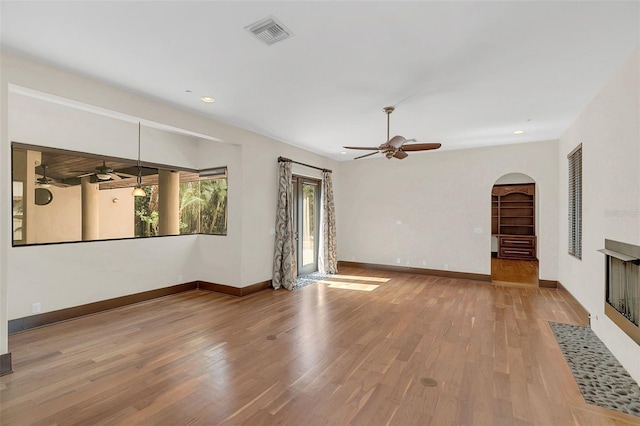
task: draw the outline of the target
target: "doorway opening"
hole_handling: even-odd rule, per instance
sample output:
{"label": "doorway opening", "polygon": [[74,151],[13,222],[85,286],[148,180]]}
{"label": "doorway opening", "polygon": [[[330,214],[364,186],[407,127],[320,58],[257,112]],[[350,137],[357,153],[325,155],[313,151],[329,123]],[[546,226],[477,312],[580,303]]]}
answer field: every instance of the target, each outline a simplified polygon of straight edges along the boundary
{"label": "doorway opening", "polygon": [[299,176],[293,176],[293,221],[295,229],[295,234],[297,258],[297,275],[303,275],[318,271],[318,259],[320,216],[320,198],[321,182],[320,180]]}
{"label": "doorway opening", "polygon": [[537,195],[535,181],[529,176],[519,173],[511,173],[501,177],[493,185],[491,197],[492,235],[491,260],[491,275],[492,283],[499,285],[539,286],[539,267],[537,255]]}

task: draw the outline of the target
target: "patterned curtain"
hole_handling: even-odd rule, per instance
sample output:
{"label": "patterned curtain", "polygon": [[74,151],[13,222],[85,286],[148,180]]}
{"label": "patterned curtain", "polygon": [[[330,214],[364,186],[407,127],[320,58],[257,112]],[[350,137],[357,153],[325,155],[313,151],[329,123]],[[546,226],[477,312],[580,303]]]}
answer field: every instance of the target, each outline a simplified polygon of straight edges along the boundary
{"label": "patterned curtain", "polygon": [[279,169],[278,200],[277,206],[276,216],[275,254],[274,257],[272,285],[277,291],[281,286],[291,291],[296,284],[297,271],[294,227],[293,223],[292,212],[293,207],[292,166],[291,162],[279,162]]}
{"label": "patterned curtain", "polygon": [[319,262],[320,272],[323,273],[333,274],[337,273],[336,233],[335,214],[334,202],[331,172],[323,171],[322,176],[323,180],[322,203],[322,245],[320,251],[321,261]]}

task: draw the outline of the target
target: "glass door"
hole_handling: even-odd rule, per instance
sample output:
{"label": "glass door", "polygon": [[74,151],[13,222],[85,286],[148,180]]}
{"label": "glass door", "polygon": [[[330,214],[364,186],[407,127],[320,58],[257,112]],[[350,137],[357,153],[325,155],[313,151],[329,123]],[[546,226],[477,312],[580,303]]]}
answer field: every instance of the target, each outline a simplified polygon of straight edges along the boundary
{"label": "glass door", "polygon": [[318,270],[319,219],[320,213],[320,181],[304,177],[294,176],[294,223],[296,235],[297,251],[298,275],[311,273]]}

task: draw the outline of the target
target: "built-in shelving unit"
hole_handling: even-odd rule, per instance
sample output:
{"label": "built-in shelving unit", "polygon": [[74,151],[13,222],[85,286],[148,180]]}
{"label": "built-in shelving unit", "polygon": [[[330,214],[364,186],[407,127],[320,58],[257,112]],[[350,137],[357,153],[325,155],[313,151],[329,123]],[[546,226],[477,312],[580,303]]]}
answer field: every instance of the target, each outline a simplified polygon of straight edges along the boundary
{"label": "built-in shelving unit", "polygon": [[517,185],[494,185],[492,193],[492,233],[498,237],[498,258],[506,258],[528,260],[536,260],[535,211],[535,184],[519,184]]}

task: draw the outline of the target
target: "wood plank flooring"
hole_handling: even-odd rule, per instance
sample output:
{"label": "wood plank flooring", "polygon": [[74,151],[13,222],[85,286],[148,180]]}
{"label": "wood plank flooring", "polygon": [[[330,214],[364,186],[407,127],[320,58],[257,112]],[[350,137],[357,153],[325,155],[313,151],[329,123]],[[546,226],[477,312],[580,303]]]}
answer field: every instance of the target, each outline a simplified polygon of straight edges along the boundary
{"label": "wood plank flooring", "polygon": [[188,292],[10,336],[15,373],[0,378],[0,424],[5,425],[219,425],[337,425],[342,424],[365,425],[617,425],[640,424],[639,418],[585,404],[548,325],[548,320],[578,324],[561,293],[553,289],[499,287],[471,281],[349,268],[343,268],[340,275],[295,291],[267,291],[241,299],[200,291]]}
{"label": "wood plank flooring", "polygon": [[491,277],[493,285],[511,285],[530,286],[537,287],[539,284],[538,272],[539,264],[537,260],[530,261],[525,260],[500,259],[491,257]]}

